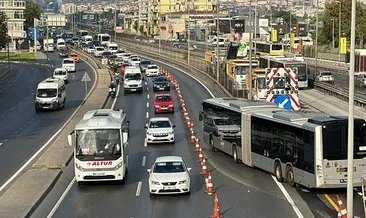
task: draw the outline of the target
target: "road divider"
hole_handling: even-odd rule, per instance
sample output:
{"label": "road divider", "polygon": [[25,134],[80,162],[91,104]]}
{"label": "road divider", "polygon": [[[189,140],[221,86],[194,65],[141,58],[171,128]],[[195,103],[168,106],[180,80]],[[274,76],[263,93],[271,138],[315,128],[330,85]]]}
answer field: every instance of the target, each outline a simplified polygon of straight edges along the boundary
{"label": "road divider", "polygon": [[66,122],[44,146],[38,151],[0,188],[2,194],[0,197],[0,217],[17,217],[21,218],[30,216],[35,209],[52,189],[65,168],[72,159],[73,148],[67,145],[67,136],[74,128],[76,124],[83,116],[86,112],[92,109],[101,108],[105,106],[108,93],[108,86],[110,83],[111,75],[108,69],[101,69],[96,61],[86,56],[79,52],[75,51],[85,61],[91,66],[95,75],[95,80],[93,85],[88,94],[80,105]]}

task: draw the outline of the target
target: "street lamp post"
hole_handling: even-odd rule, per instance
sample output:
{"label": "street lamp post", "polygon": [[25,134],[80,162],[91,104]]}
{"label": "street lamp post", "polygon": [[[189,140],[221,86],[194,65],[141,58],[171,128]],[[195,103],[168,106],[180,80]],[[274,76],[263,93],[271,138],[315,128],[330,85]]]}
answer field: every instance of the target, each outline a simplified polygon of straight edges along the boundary
{"label": "street lamp post", "polygon": [[335,19],[334,18],[330,19],[332,20],[332,47],[335,48],[335,41],[334,37],[335,31]]}
{"label": "street lamp post", "polygon": [[341,43],[341,19],[342,21],[341,17],[342,5],[341,0],[336,0],[335,2],[339,4],[339,13],[338,17],[339,15],[338,19],[339,17],[338,26],[338,53],[339,65],[341,61],[341,54],[340,49],[341,45],[340,47]]}
{"label": "street lamp post", "polygon": [[188,5],[188,29],[187,33],[188,33],[187,39],[188,37],[187,42],[188,47],[187,54],[187,64],[189,67],[190,63],[190,21],[191,23],[190,16],[190,1],[188,0],[189,4]]}
{"label": "street lamp post", "polygon": [[219,61],[220,63],[219,56],[220,58],[219,49],[219,0],[217,0],[216,5],[216,15],[217,19],[216,24],[216,78],[219,83],[220,72],[219,69],[220,65]]}
{"label": "street lamp post", "polygon": [[249,83],[249,88],[248,99],[251,100],[252,100],[252,25],[251,4],[252,0],[249,0],[249,79],[248,77]]}
{"label": "street lamp post", "polygon": [[315,76],[317,72],[318,62],[318,32],[319,16],[319,0],[316,0],[316,32],[315,53],[315,72],[314,76]]}

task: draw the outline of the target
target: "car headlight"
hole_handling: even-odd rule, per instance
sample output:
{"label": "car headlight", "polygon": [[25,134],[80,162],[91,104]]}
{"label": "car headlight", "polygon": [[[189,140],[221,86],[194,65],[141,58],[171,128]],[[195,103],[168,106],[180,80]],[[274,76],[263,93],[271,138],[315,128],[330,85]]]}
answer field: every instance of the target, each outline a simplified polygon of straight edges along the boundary
{"label": "car headlight", "polygon": [[153,84],[154,88],[155,87],[159,86],[157,84]]}
{"label": "car headlight", "polygon": [[157,181],[153,181],[152,179],[151,184],[154,185],[159,185],[161,184]]}
{"label": "car headlight", "polygon": [[117,170],[121,168],[123,164],[123,162],[121,162],[117,164],[114,168],[114,170]]}
{"label": "car headlight", "polygon": [[173,107],[173,104],[170,104],[169,107]]}
{"label": "car headlight", "polygon": [[52,102],[52,103],[56,103],[57,101],[57,99],[53,99]]}
{"label": "car headlight", "polygon": [[155,105],[156,108],[160,108],[160,106],[159,105]]}
{"label": "car headlight", "polygon": [[152,135],[152,133],[148,132],[147,131],[147,135]]}
{"label": "car headlight", "polygon": [[174,134],[174,131],[169,131],[168,134]]}
{"label": "car headlight", "polygon": [[179,181],[178,184],[183,184],[187,183],[187,180],[181,180],[183,181]]}
{"label": "car headlight", "polygon": [[84,168],[83,168],[78,164],[76,162],[75,166],[78,170],[83,171],[84,171]]}

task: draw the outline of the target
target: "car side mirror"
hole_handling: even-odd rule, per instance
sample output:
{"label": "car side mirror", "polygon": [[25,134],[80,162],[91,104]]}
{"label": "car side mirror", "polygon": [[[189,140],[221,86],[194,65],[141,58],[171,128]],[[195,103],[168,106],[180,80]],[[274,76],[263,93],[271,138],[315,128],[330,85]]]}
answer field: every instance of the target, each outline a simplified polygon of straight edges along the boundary
{"label": "car side mirror", "polygon": [[147,172],[151,173],[151,169],[147,169]]}
{"label": "car side mirror", "polygon": [[147,130],[148,128],[148,126],[144,126],[144,129]]}
{"label": "car side mirror", "polygon": [[187,170],[189,173],[192,169],[193,168],[187,168]]}
{"label": "car side mirror", "polygon": [[201,110],[199,113],[199,121],[202,121],[203,119],[203,112]]}
{"label": "car side mirror", "polygon": [[175,125],[171,126],[174,128],[177,126]]}
{"label": "car side mirror", "polygon": [[123,139],[122,143],[123,141],[123,144],[126,144],[128,141],[128,132],[123,132],[122,135]]}

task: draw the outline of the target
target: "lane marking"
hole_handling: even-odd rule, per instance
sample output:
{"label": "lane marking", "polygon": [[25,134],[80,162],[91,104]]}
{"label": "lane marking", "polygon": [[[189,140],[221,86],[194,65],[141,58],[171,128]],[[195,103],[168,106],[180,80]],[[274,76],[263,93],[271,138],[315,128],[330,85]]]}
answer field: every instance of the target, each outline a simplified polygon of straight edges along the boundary
{"label": "lane marking", "polygon": [[149,87],[145,88],[147,89],[147,92],[149,92]]}
{"label": "lane marking", "polygon": [[149,108],[149,102],[147,102],[146,105],[147,108]]}
{"label": "lane marking", "polygon": [[136,192],[136,196],[140,196],[141,188],[142,186],[142,182],[140,181],[139,180]]}
{"label": "lane marking", "polygon": [[280,184],[272,174],[271,176],[272,178],[275,182],[283,194],[286,198],[288,202],[289,202],[297,216],[297,217],[301,218],[305,218],[304,217],[301,212],[298,208],[296,204],[295,204],[293,200],[284,187],[281,183]]}
{"label": "lane marking", "polygon": [[339,209],[340,210],[338,206],[328,194],[323,194],[326,199],[338,213]]}
{"label": "lane marking", "polygon": [[144,147],[147,147],[147,138],[145,137],[144,143]]}
{"label": "lane marking", "polygon": [[147,99],[151,98],[150,97],[148,93],[147,95]]}
{"label": "lane marking", "polygon": [[[46,148],[60,133],[69,123],[80,109],[83,105],[84,104],[80,104],[69,118],[53,136],[37,151],[34,155],[9,178],[0,188],[0,192],[1,192],[16,178],[17,178],[20,173],[32,162],[33,162],[36,157]],[[95,89],[97,79],[93,79],[95,80],[91,89],[86,97],[87,99],[91,94],[92,93],[91,91]],[[96,78],[97,77],[97,73],[95,69],[89,64],[86,62],[91,68],[93,70],[95,77]],[[33,119],[37,118],[35,117],[31,118]]]}
{"label": "lane marking", "polygon": [[0,146],[4,144],[2,143],[0,143]]}
{"label": "lane marking", "polygon": [[112,104],[111,109],[114,109],[115,105],[117,101],[118,96],[120,91],[120,83],[117,88],[117,92]]}
{"label": "lane marking", "polygon": [[147,82],[145,80],[145,85],[147,85]]}
{"label": "lane marking", "polygon": [[142,161],[142,166],[144,167],[146,163],[146,156],[143,156]]}
{"label": "lane marking", "polygon": [[73,177],[73,178],[65,190],[62,194],[60,198],[58,200],[55,205],[50,212],[47,217],[47,218],[51,218],[55,213],[62,202],[72,187],[75,182],[75,177]]}
{"label": "lane marking", "polygon": [[146,118],[149,118],[149,112],[146,112]]}

